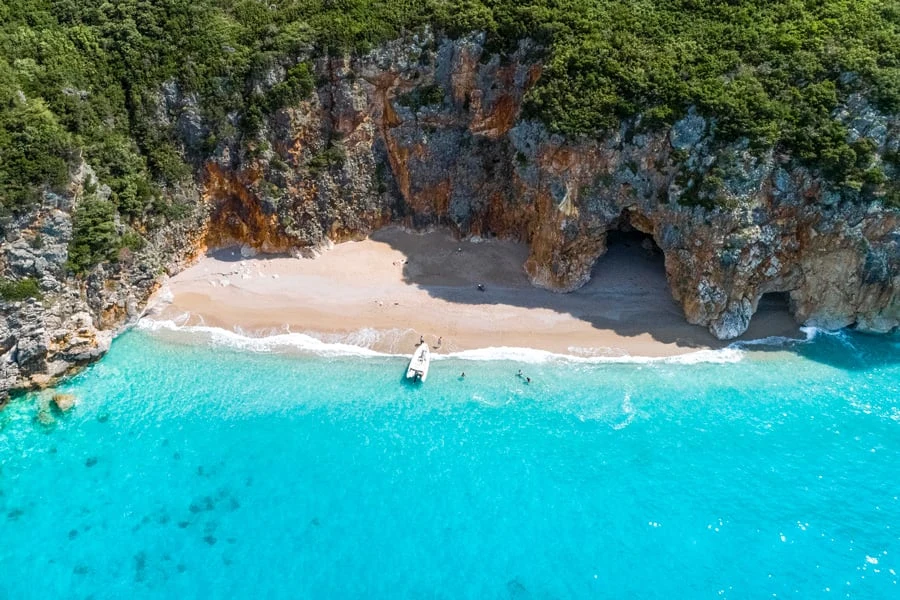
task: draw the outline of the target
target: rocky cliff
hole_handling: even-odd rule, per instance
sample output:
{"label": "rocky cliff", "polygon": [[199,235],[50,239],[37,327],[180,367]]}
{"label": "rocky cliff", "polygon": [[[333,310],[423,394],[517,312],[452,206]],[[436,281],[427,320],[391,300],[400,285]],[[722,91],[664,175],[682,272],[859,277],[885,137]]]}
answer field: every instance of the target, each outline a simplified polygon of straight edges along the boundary
{"label": "rocky cliff", "polygon": [[[43,207],[13,222],[0,246],[0,268],[7,277],[38,279],[44,299],[0,304],[0,398],[10,389],[40,386],[106,351],[112,332],[136,317],[162,275],[176,271],[205,247],[241,243],[265,252],[279,252],[364,236],[386,223],[399,222],[412,227],[448,226],[461,234],[515,238],[528,243],[531,255],[523,266],[535,285],[566,293],[588,282],[593,264],[605,253],[608,231],[633,228],[650,235],[664,254],[670,290],[689,320],[724,340],[744,333],[763,293],[787,292],[796,321],[831,328],[850,326],[883,333],[900,325],[900,211],[883,208],[877,183],[837,189],[790,157],[751,146],[747,140],[719,140],[715,120],[692,111],[670,128],[645,127],[638,116],[598,139],[566,139],[523,117],[523,96],[541,75],[540,53],[527,41],[506,57],[487,53],[478,34],[457,40],[437,39],[427,32],[382,46],[365,56],[313,59],[319,86],[309,99],[277,112],[253,139],[222,139],[210,158],[191,151],[206,134],[201,107],[173,83],[160,89],[156,121],[176,134],[197,166],[196,184],[169,191],[194,208],[189,216],[146,235],[146,247],[97,267],[86,279],[75,279],[64,272],[73,206],[79,202],[89,166],[81,165],[66,195],[45,193]],[[838,115],[855,139],[867,139],[889,179],[900,176],[892,159],[900,148],[900,118],[879,113],[861,96],[853,96]],[[285,74],[274,68],[258,85],[274,86]]]}
{"label": "rocky cliff", "polygon": [[[40,207],[18,218],[6,228],[6,234],[0,245],[0,266],[4,275],[13,280],[27,278],[38,280],[42,296],[21,301],[0,301],[0,402],[5,400],[10,390],[45,387],[76,368],[102,356],[108,349],[113,336],[122,326],[138,317],[148,297],[158,286],[163,274],[177,272],[194,257],[196,234],[205,221],[206,208],[195,200],[196,213],[175,226],[147,234],[147,244],[138,254],[123,250],[116,261],[101,264],[86,277],[77,279],[67,272],[66,265],[69,244],[72,237],[72,213],[74,206],[83,196],[85,182],[92,174],[90,167],[82,163],[73,176],[66,194],[45,193]],[[176,193],[196,196],[196,190],[185,190]]]}

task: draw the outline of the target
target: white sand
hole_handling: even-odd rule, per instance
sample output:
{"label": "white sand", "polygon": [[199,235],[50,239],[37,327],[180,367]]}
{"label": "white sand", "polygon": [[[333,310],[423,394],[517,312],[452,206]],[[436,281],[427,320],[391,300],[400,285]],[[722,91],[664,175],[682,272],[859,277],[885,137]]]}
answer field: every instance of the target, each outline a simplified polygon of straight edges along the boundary
{"label": "white sand", "polygon": [[[315,258],[242,258],[237,249],[217,251],[171,279],[151,311],[152,319],[174,320],[187,325],[207,325],[259,336],[282,331],[305,333],[328,342],[346,342],[390,353],[410,353],[421,334],[434,346],[443,338],[438,353],[488,347],[524,347],[583,356],[601,355],[666,356],[727,345],[713,338],[705,329],[687,324],[669,292],[661,256],[650,254],[636,243],[613,245],[595,268],[592,281],[576,293],[558,294],[530,286],[522,267],[528,251],[523,244],[504,241],[457,241],[444,231],[420,234],[389,227],[364,241],[339,244]],[[798,334],[798,328],[785,310],[761,308],[745,338]],[[484,293],[475,287],[479,282],[485,286]]]}

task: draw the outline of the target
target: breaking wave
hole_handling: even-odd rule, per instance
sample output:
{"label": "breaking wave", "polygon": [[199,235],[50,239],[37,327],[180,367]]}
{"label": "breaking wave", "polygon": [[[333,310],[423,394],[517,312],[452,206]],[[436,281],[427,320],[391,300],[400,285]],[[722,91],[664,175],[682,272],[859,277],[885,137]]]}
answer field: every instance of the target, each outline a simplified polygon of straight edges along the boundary
{"label": "breaking wave", "polygon": [[[376,343],[400,338],[405,331],[382,332],[372,329],[364,329],[348,334],[329,334],[318,337],[304,333],[276,330],[267,332],[263,335],[250,335],[240,330],[234,331],[203,325],[186,325],[189,315],[183,315],[172,320],[140,319],[135,328],[179,341],[195,342],[199,339],[209,344],[251,351],[313,354],[327,357],[344,356],[382,357],[387,356],[409,356],[411,352],[383,352],[374,350],[370,347]],[[433,360],[510,361],[534,364],[560,362],[590,364],[666,364],[735,363],[743,359],[746,353],[742,348],[754,342],[742,342],[720,349],[702,349],[675,356],[655,357],[615,354],[609,349],[610,354],[586,355],[564,354],[522,347],[491,347],[432,355]],[[583,353],[583,349],[572,348],[573,352]],[[390,343],[392,349],[402,344]]]}
{"label": "breaking wave", "polygon": [[140,330],[165,335],[184,340],[184,334],[188,334],[192,337],[199,336],[210,344],[257,352],[293,352],[309,353],[324,356],[391,356],[362,346],[349,343],[333,342],[326,342],[306,334],[289,332],[274,332],[270,335],[255,337],[236,331],[202,325],[189,326],[180,324],[172,320],[156,320],[144,318],[137,323],[136,328]]}

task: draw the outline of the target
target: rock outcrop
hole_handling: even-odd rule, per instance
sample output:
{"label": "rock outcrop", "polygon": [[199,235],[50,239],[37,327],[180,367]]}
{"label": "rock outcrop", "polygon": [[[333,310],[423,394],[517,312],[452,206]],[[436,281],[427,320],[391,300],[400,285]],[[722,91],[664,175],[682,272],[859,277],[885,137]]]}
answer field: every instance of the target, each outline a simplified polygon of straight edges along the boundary
{"label": "rock outcrop", "polygon": [[[197,233],[206,221],[206,208],[196,200],[191,203],[196,213],[179,222],[148,235],[146,246],[138,254],[123,253],[117,261],[100,265],[84,278],[75,278],[67,269],[68,246],[72,236],[72,212],[84,194],[84,182],[91,169],[83,164],[74,172],[66,194],[44,193],[42,204],[5,227],[6,235],[0,242],[0,272],[14,280],[28,277],[38,281],[42,297],[16,301],[0,301],[0,404],[5,400],[10,390],[47,387],[73,370],[102,356],[108,349],[115,333],[139,315],[149,295],[158,287],[161,275],[178,271],[196,255]],[[196,190],[177,192],[196,196]]]}
{"label": "rock outcrop", "polygon": [[65,394],[57,393],[52,396],[51,400],[59,411],[64,413],[70,410],[75,406],[76,402],[75,396],[71,394]]}
{"label": "rock outcrop", "polygon": [[[858,190],[833,188],[788,156],[751,149],[747,140],[719,141],[714,122],[692,110],[667,131],[641,127],[640,117],[595,140],[571,140],[552,134],[539,123],[522,118],[523,98],[541,74],[534,47],[524,41],[511,56],[487,55],[479,35],[456,40],[435,40],[427,34],[387,45],[363,57],[319,60],[317,70],[328,78],[311,100],[277,114],[251,152],[259,158],[238,161],[227,177],[240,183],[240,193],[209,194],[212,204],[225,208],[241,197],[240,209],[227,211],[254,235],[234,237],[262,248],[311,245],[363,235],[391,220],[417,227],[446,224],[462,235],[490,235],[525,240],[532,250],[524,267],[534,284],[565,293],[588,282],[592,266],[605,253],[607,232],[625,226],[650,234],[664,253],[672,295],[684,308],[686,318],[726,340],[744,333],[763,293],[788,292],[793,313],[800,322],[832,328],[853,325],[872,331],[889,331],[900,323],[897,292],[900,274],[900,215]],[[863,97],[853,96],[837,117],[847,123],[853,139],[868,137],[876,149],[876,159],[896,153],[900,142],[900,120],[877,112]],[[312,168],[332,146],[343,159],[323,169]],[[266,213],[268,230],[260,232],[259,220],[243,214]],[[900,175],[892,162],[882,164],[889,178]],[[220,162],[207,168],[221,181]],[[207,190],[228,189],[231,184],[211,186]]]}
{"label": "rock outcrop", "polygon": [[[535,285],[566,293],[588,282],[593,265],[605,252],[608,231],[633,228],[650,235],[663,252],[671,292],[689,320],[724,340],[744,333],[763,293],[786,292],[797,321],[832,328],[851,326],[884,333],[900,325],[900,211],[883,208],[876,189],[837,189],[790,157],[751,148],[747,140],[718,140],[715,121],[692,110],[669,129],[644,127],[639,116],[596,139],[567,139],[522,116],[524,98],[541,74],[538,50],[526,40],[510,56],[489,55],[479,34],[457,39],[436,39],[428,30],[357,57],[312,59],[320,82],[312,98],[276,112],[254,140],[221,139],[212,157],[191,155],[208,131],[194,96],[181,94],[175,82],[162,87],[158,104],[158,122],[178,135],[198,167],[196,188],[177,190],[196,210],[186,218],[152,233],[145,249],[133,256],[97,267],[84,281],[65,274],[66,247],[71,237],[71,212],[84,177],[76,173],[67,196],[45,193],[43,207],[12,224],[0,246],[0,270],[9,277],[35,277],[44,293],[44,300],[2,304],[0,323],[0,391],[43,385],[106,351],[113,332],[135,318],[163,273],[172,273],[203,248],[236,243],[260,252],[279,252],[364,236],[387,223],[398,222],[412,227],[449,226],[460,234],[522,239],[531,249],[524,268]],[[837,114],[855,139],[868,138],[888,178],[896,179],[900,131],[898,116],[881,114],[861,96],[854,96]],[[264,89],[284,75],[275,69],[258,84]]]}

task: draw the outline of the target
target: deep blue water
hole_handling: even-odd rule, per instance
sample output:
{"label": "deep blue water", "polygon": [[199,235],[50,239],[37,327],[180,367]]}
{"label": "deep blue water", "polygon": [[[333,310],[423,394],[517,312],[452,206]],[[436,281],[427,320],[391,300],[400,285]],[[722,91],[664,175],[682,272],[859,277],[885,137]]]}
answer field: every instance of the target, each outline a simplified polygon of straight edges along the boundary
{"label": "deep blue water", "polygon": [[[167,340],[139,330],[120,337],[107,357],[62,387],[79,398],[79,406],[50,425],[39,423],[36,397],[19,398],[0,415],[0,598],[298,598],[732,598],[900,598],[900,344],[896,338],[825,334],[790,349],[748,352],[736,363],[593,364],[552,361],[539,364],[451,359],[433,363],[427,384],[412,387],[401,381],[406,361],[396,357],[323,357],[268,354]],[[514,375],[521,368],[534,380],[528,385]]]}

